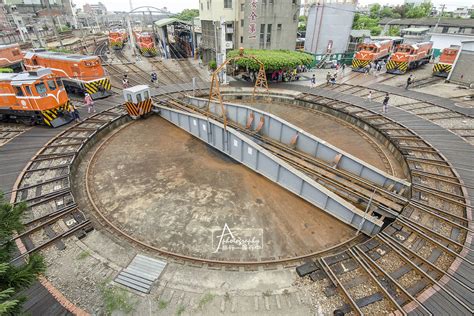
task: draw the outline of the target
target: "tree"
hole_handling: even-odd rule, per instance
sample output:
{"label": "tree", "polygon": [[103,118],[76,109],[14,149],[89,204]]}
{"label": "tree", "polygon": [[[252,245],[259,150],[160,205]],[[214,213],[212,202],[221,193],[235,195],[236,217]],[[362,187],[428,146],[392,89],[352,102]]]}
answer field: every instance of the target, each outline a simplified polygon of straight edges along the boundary
{"label": "tree", "polygon": [[406,12],[405,14],[406,18],[420,18],[429,16],[432,10],[432,5],[431,1],[426,1],[421,4],[416,6],[412,4],[406,5]]}
{"label": "tree", "polygon": [[371,35],[376,36],[380,34],[382,30],[382,29],[379,25],[379,19],[377,18],[373,18],[356,13],[354,19],[353,25],[352,28],[355,29],[367,29],[371,31]]}
{"label": "tree", "polygon": [[390,26],[387,33],[388,36],[400,36],[400,27],[398,26]]}
{"label": "tree", "polygon": [[387,6],[386,6],[384,7],[383,7],[379,14],[379,17],[383,18],[387,17],[389,18],[393,18],[395,14],[392,8]]}
{"label": "tree", "polygon": [[12,239],[14,231],[21,232],[24,228],[21,219],[26,207],[26,203],[21,203],[13,205],[7,202],[0,191],[0,315],[18,315],[21,311],[21,305],[25,299],[17,294],[22,290],[31,285],[38,275],[45,271],[45,264],[43,258],[36,254],[30,255],[27,262],[19,266],[15,266],[9,263],[13,258],[13,252],[15,245]]}
{"label": "tree", "polygon": [[374,19],[379,17],[379,13],[381,9],[381,8],[380,4],[373,4],[371,8],[370,9],[370,18],[372,18]]}
{"label": "tree", "polygon": [[172,17],[185,21],[192,21],[194,18],[199,16],[199,10],[197,9],[184,9],[182,12],[175,15]]}

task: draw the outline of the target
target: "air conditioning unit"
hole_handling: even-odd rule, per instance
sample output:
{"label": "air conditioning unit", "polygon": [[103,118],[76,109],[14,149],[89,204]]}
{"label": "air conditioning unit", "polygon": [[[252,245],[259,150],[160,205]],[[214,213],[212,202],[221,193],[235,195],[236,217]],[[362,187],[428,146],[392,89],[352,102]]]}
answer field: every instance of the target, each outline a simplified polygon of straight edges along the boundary
{"label": "air conditioning unit", "polygon": [[231,41],[226,41],[225,44],[225,48],[228,49],[233,49],[233,42]]}

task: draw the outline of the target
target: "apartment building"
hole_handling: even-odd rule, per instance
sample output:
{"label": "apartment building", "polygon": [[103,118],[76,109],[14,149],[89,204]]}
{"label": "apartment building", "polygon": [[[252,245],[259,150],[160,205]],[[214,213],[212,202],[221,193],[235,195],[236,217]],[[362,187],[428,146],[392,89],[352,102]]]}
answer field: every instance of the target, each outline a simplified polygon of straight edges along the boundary
{"label": "apartment building", "polygon": [[[249,49],[285,49],[294,50],[296,43],[298,20],[300,9],[301,0],[199,0],[199,7],[202,32],[202,38],[199,46],[203,61],[206,63],[216,58],[216,50],[220,51],[221,35],[221,27],[225,27],[225,45],[227,49],[242,47]],[[223,17],[224,22],[221,26],[221,17]]]}

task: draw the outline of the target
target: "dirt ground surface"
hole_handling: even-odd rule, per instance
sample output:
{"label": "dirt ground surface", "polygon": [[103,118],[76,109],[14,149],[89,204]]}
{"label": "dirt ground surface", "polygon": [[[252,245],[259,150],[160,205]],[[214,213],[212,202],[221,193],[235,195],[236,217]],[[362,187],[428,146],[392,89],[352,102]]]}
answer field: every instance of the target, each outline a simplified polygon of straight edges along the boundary
{"label": "dirt ground surface", "polygon": [[[94,200],[105,215],[126,232],[143,241],[161,249],[191,256],[224,260],[253,261],[271,258],[285,258],[326,249],[353,237],[354,230],[269,180],[234,161],[161,118],[155,116],[143,121],[134,122],[119,132],[102,148],[92,166],[89,181]],[[226,224],[236,238],[255,240],[253,247],[232,249],[232,244],[220,244],[220,236]]]}
{"label": "dirt ground surface", "polygon": [[[248,105],[278,116],[311,134],[378,168],[390,174],[403,178],[403,171],[400,165],[392,153],[382,144],[375,138],[365,133],[361,130],[339,119],[324,113],[312,110],[307,110],[301,109],[295,110],[295,107],[291,105],[272,101],[271,103],[253,103]],[[381,159],[385,157],[390,161],[392,168],[386,168]],[[377,153],[376,148],[383,151]]]}

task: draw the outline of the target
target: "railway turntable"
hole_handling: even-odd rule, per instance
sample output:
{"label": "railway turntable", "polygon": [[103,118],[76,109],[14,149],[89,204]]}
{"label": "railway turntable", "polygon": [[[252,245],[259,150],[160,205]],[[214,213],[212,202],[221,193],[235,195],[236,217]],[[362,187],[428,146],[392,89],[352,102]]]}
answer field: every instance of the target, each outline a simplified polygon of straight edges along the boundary
{"label": "railway turntable", "polygon": [[[50,246],[42,252],[49,264],[47,276],[53,285],[86,313],[107,313],[103,298],[110,293],[121,293],[136,314],[202,314],[246,315],[253,314],[298,315],[345,313],[360,315],[401,314],[441,314],[472,315],[472,188],[474,183],[469,162],[473,149],[459,137],[414,113],[393,107],[389,114],[380,113],[379,91],[368,105],[362,87],[340,86],[338,92],[323,88],[301,90],[298,86],[286,85],[284,90],[266,90],[264,95],[256,95],[252,88],[232,86],[220,89],[214,80],[210,96],[202,89],[182,91],[172,86],[152,90],[158,95],[152,96],[147,85],[124,89],[125,106],[121,104],[96,114],[64,131],[43,148],[26,168],[14,191],[18,201],[24,196],[29,204],[28,220],[54,213],[53,218],[77,213],[76,223],[53,226],[52,230],[67,233],[76,227],[81,239],[63,239],[63,251]],[[146,120],[134,120],[147,109],[139,106],[155,100],[155,109]],[[159,263],[160,271],[152,275],[149,270],[151,261]],[[34,243],[44,241],[39,233],[31,238]],[[393,99],[403,105],[409,101]],[[136,294],[137,286],[145,290]]]}

